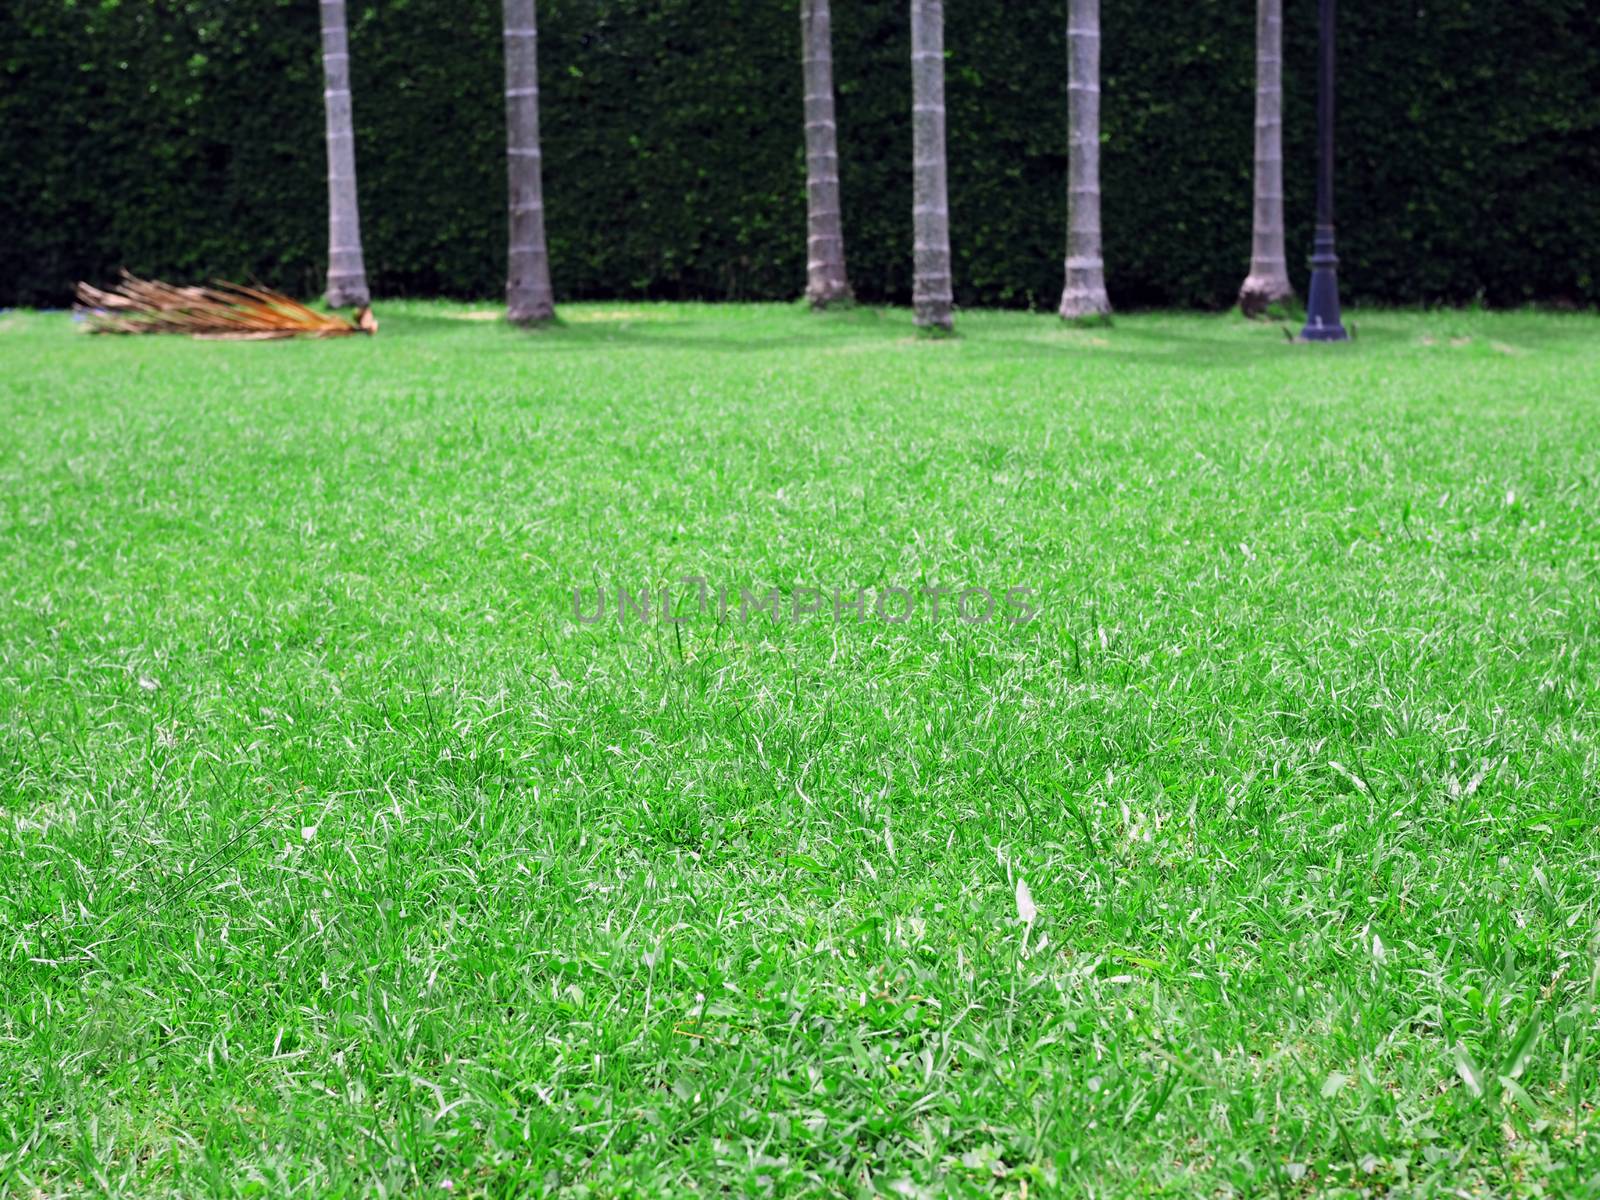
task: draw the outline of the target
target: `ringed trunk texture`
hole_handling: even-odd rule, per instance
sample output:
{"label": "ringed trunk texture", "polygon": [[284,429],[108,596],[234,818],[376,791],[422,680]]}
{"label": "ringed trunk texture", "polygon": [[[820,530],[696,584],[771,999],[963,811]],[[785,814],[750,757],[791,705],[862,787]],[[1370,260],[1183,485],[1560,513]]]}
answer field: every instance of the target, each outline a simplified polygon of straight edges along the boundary
{"label": "ringed trunk texture", "polygon": [[1068,232],[1064,287],[1059,311],[1061,317],[1071,319],[1108,315],[1111,309],[1105,288],[1101,230],[1099,83],[1100,39],[1099,0],[1069,0],[1068,42],[1069,58],[1069,165]]}
{"label": "ringed trunk texture", "polygon": [[911,31],[913,98],[914,272],[913,296],[916,325],[949,331],[954,327],[947,177],[942,0],[911,0]]}
{"label": "ringed trunk texture", "polygon": [[830,0],[801,0],[808,227],[807,299],[815,310],[853,298],[846,271],[841,207],[831,41]]}
{"label": "ringed trunk texture", "polygon": [[366,306],[370,301],[362,250],[356,176],[347,25],[344,0],[320,0],[328,172],[329,244],[326,298],[331,307]]}
{"label": "ringed trunk texture", "polygon": [[555,314],[544,219],[538,101],[536,0],[504,0],[505,96],[506,107],[509,226],[507,292],[508,320],[519,325],[550,320]]}
{"label": "ringed trunk texture", "polygon": [[1256,57],[1257,77],[1255,121],[1255,160],[1252,253],[1250,271],[1239,292],[1239,306],[1246,316],[1257,316],[1273,303],[1291,299],[1294,294],[1286,269],[1282,137],[1282,0],[1258,0]]}

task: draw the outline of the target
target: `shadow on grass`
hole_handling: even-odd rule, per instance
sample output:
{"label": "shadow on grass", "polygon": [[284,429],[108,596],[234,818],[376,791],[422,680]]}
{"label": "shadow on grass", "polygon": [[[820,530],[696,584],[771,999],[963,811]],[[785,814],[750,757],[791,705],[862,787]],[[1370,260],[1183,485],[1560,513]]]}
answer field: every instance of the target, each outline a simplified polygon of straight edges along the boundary
{"label": "shadow on grass", "polygon": [[[1088,358],[1189,371],[1232,371],[1308,357],[1336,361],[1378,350],[1427,349],[1426,328],[1407,313],[1405,323],[1391,322],[1382,312],[1351,318],[1357,336],[1342,345],[1306,345],[1289,340],[1299,330],[1286,322],[1247,322],[1235,315],[1137,314],[1090,330],[1067,326],[1049,314],[975,312],[958,321],[959,339],[919,338],[907,311],[864,306],[815,314],[799,306],[695,310],[574,308],[551,325],[529,329],[509,325],[500,309],[488,305],[461,313],[395,312],[384,317],[386,334],[472,341],[477,351],[552,354],[626,353],[637,350],[677,350],[713,356],[756,355],[782,351],[836,351],[847,347],[893,349],[927,342],[931,354],[946,346],[959,346],[964,362]],[[1487,335],[1511,337],[1528,348],[1554,349],[1587,342],[1594,334],[1589,321],[1531,323],[1482,331]],[[1453,328],[1450,314],[1441,314],[1440,326]]]}
{"label": "shadow on grass", "polygon": [[[722,316],[714,312],[655,316],[650,309],[600,318],[580,309],[548,326],[520,329],[502,319],[490,320],[444,314],[395,313],[386,329],[398,334],[414,332],[428,335],[473,333],[481,343],[484,332],[495,331],[506,348],[536,348],[541,353],[585,353],[624,349],[678,349],[716,355],[768,353],[777,350],[837,347],[854,341],[892,343],[914,335],[909,319],[901,323],[895,314],[860,307],[833,312],[813,313],[796,308],[792,313],[778,307],[753,319],[744,312]],[[774,330],[776,322],[793,319],[788,330]]]}

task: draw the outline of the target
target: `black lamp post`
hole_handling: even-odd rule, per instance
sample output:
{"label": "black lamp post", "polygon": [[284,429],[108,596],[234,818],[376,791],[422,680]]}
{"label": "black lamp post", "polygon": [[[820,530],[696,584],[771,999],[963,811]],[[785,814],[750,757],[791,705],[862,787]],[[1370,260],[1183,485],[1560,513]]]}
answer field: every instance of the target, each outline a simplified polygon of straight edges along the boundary
{"label": "black lamp post", "polygon": [[1334,115],[1334,32],[1335,0],[1319,0],[1318,137],[1317,211],[1306,322],[1301,335],[1305,341],[1343,341],[1349,338],[1342,324],[1338,291],[1333,208]]}

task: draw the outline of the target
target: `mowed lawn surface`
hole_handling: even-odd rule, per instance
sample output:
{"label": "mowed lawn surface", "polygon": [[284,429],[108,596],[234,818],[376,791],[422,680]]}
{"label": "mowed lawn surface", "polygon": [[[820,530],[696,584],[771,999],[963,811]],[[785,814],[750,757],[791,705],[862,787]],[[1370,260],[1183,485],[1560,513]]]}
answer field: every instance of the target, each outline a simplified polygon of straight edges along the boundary
{"label": "mowed lawn surface", "polygon": [[[1558,315],[1360,314],[1355,344],[1306,348],[1234,317],[1127,316],[1108,329],[1068,330],[1046,315],[966,313],[955,341],[917,340],[903,311],[814,317],[794,307],[568,306],[563,328],[519,333],[481,306],[388,304],[376,340],[262,345],[81,337],[65,315],[0,315],[0,1194],[221,1195],[1574,1195],[1596,1187],[1600,828],[1600,320]],[[878,620],[873,597],[883,587],[1034,588],[1035,622],[964,622],[923,598],[908,622]],[[616,591],[705,578],[707,612],[677,583],[680,624],[615,617]],[[782,615],[738,613],[738,587],[782,590]]]}

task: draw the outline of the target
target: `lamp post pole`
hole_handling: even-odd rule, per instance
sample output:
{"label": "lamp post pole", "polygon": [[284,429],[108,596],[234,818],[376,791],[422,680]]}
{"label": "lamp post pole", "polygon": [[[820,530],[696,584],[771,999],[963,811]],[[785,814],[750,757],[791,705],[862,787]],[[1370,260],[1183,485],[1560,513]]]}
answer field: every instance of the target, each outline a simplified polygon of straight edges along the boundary
{"label": "lamp post pole", "polygon": [[1305,341],[1345,341],[1349,336],[1341,322],[1337,275],[1333,205],[1334,124],[1334,40],[1335,0],[1319,0],[1318,135],[1317,209],[1306,322],[1301,335]]}

